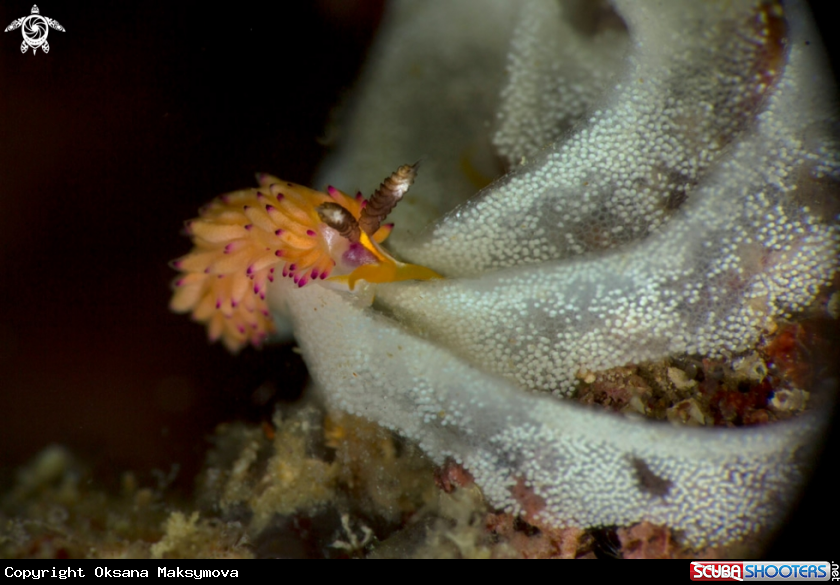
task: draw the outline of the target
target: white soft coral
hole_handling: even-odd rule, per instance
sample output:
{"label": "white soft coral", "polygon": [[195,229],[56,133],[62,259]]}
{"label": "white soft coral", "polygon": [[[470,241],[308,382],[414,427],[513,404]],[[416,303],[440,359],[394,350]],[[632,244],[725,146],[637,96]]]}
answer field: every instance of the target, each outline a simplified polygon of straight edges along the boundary
{"label": "white soft coral", "polygon": [[[368,69],[342,151],[325,167],[326,178],[342,185],[371,185],[385,168],[424,156],[424,173],[396,216],[403,233],[392,242],[398,253],[448,276],[436,283],[379,285],[375,303],[321,287],[272,286],[268,300],[272,307],[288,307],[305,358],[326,400],[337,407],[375,420],[415,440],[436,460],[452,457],[468,468],[493,504],[518,510],[514,486],[523,483],[544,502],[543,520],[557,526],[623,525],[647,519],[682,531],[693,545],[739,541],[775,526],[802,479],[805,459],[825,423],[817,413],[762,428],[705,431],[634,422],[586,410],[554,397],[572,390],[576,372],[689,353],[718,355],[750,348],[768,321],[804,308],[838,269],[837,219],[814,202],[837,195],[835,156],[826,156],[829,88],[804,6],[787,2],[785,15],[776,2],[614,2],[615,14],[602,2],[593,15],[579,2],[484,0],[430,0],[394,3]],[[488,155],[494,142],[510,164],[526,163],[472,198],[476,168],[491,176],[498,168]],[[565,83],[563,63],[547,63],[554,53],[567,56],[577,85]],[[589,40],[579,29],[567,47],[552,34],[585,23]],[[582,75],[580,67],[605,64],[600,75]],[[538,21],[571,15],[573,24]],[[646,476],[665,488],[650,491]],[[504,89],[506,54],[511,84]]]}

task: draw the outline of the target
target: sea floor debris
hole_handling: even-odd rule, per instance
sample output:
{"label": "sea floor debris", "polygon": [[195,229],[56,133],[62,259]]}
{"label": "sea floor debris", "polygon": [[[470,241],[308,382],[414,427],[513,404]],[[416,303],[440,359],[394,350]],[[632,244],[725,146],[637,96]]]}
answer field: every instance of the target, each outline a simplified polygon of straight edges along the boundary
{"label": "sea floor debris", "polygon": [[384,558],[733,558],[760,555],[760,543],[742,543],[733,547],[687,547],[677,531],[647,522],[588,530],[576,528],[556,529],[539,519],[540,500],[524,484],[518,488],[523,507],[520,515],[495,509],[489,504],[467,470],[450,460],[437,467],[421,451],[386,429],[352,415],[324,411],[311,405],[279,408],[270,424],[224,423],[217,428],[193,497],[187,498],[169,488],[166,480],[144,488],[132,472],[121,474],[118,491],[95,485],[91,470],[63,447],[49,446],[16,473],[15,481],[0,497],[0,555],[4,558],[253,558],[257,557]]}

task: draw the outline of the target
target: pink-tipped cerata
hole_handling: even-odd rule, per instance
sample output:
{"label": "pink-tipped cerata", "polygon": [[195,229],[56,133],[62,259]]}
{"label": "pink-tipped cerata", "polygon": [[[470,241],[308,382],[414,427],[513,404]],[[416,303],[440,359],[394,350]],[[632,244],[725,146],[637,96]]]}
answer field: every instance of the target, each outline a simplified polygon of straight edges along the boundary
{"label": "pink-tipped cerata", "polygon": [[[323,193],[261,173],[256,176],[260,187],[224,194],[200,210],[200,216],[186,223],[186,232],[193,239],[194,247],[190,253],[171,264],[183,274],[173,282],[174,293],[169,306],[175,312],[191,312],[193,319],[206,324],[210,341],[221,340],[230,351],[237,352],[248,342],[258,347],[275,330],[266,300],[267,287],[277,276],[290,277],[298,287],[328,278],[335,265],[326,231],[348,239],[347,246],[358,245],[358,227],[352,234],[336,232],[330,220],[324,221],[324,209],[338,209],[349,223],[355,225],[361,216],[365,201],[359,197],[351,197],[332,187]],[[429,278],[438,277],[431,271],[413,271],[395,267],[411,267],[396,261],[377,245],[390,235],[392,225],[381,226],[369,239],[364,233],[361,260],[354,264],[352,254],[345,254],[351,261],[344,260],[344,264],[356,269],[350,275],[341,277],[352,289],[357,281],[382,282],[414,277]],[[356,274],[362,263],[365,270]]]}

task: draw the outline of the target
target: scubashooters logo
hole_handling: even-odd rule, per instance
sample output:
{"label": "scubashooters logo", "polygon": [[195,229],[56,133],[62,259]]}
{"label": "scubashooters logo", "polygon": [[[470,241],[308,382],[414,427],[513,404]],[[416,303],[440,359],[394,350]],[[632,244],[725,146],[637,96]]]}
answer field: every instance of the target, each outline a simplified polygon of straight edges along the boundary
{"label": "scubashooters logo", "polygon": [[828,581],[830,577],[830,564],[826,562],[778,562],[732,561],[727,562],[713,561],[695,561],[691,563],[690,576],[691,581]]}
{"label": "scubashooters logo", "polygon": [[23,37],[23,41],[20,48],[22,53],[25,53],[31,46],[33,55],[35,54],[40,47],[45,54],[49,52],[50,48],[47,38],[50,28],[65,33],[65,29],[55,20],[41,15],[37,5],[33,5],[30,15],[17,19],[7,26],[4,32],[7,32],[21,28]]}

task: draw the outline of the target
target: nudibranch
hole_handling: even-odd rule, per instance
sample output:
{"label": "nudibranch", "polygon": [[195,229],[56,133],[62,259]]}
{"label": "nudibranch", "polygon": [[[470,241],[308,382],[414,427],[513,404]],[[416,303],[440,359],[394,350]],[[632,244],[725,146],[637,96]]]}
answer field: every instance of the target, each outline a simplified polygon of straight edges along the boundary
{"label": "nudibranch", "polygon": [[316,281],[328,280],[352,291],[360,280],[375,283],[441,278],[437,273],[427,268],[398,261],[379,245],[388,237],[394,224],[381,223],[402,198],[416,177],[417,168],[415,164],[402,166],[388,177],[367,201],[360,193],[352,197],[331,186],[323,193],[263,173],[256,175],[260,187],[240,190],[220,196],[200,210],[200,217],[186,222],[186,231],[195,245],[190,253],[174,261],[171,266],[183,273],[173,284],[174,294],[169,307],[176,312],[191,312],[193,319],[206,324],[210,341],[221,340],[230,351],[236,352],[248,342],[258,347],[275,329],[266,299],[266,291],[281,266],[281,276],[292,278],[299,288]]}

